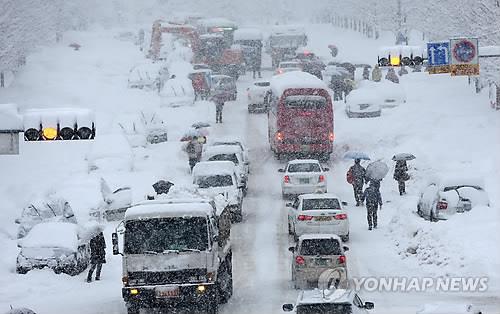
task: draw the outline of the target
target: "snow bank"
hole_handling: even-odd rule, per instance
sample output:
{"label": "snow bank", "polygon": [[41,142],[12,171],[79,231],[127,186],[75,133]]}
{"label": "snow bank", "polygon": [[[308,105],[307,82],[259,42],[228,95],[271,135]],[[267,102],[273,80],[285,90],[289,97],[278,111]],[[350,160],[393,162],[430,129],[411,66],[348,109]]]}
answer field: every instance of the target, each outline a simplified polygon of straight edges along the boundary
{"label": "snow bank", "polygon": [[23,248],[64,248],[72,251],[76,251],[78,247],[78,227],[76,224],[59,222],[48,222],[37,224],[33,228],[23,240],[20,240],[20,243]]}
{"label": "snow bank", "polygon": [[22,116],[18,112],[18,106],[15,104],[0,104],[0,130],[23,130],[22,121]]}

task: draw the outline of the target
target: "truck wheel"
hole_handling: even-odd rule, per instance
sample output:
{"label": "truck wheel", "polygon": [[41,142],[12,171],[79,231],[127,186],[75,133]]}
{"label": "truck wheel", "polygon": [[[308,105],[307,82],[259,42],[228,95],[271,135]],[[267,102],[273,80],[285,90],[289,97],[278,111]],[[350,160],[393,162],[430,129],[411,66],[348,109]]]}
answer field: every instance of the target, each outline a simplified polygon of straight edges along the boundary
{"label": "truck wheel", "polygon": [[226,260],[226,264],[224,266],[225,270],[225,277],[227,281],[224,290],[219,291],[220,299],[220,304],[224,304],[228,302],[233,293],[233,285],[232,272],[232,268],[230,264],[229,265],[230,261]]}
{"label": "truck wheel", "polygon": [[139,314],[140,312],[140,308],[136,307],[127,307],[127,314]]}
{"label": "truck wheel", "polygon": [[209,314],[217,314],[218,312],[219,297],[218,292],[219,289],[215,289],[215,292],[212,298],[207,302],[206,307],[206,313]]}

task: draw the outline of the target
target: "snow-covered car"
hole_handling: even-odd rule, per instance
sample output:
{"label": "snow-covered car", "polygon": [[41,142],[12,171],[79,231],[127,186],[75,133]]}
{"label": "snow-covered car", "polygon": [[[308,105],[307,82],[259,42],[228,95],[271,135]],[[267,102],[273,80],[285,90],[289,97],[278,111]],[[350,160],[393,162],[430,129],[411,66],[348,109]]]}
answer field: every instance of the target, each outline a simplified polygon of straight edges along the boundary
{"label": "snow-covered car", "polygon": [[457,303],[442,303],[424,304],[415,314],[482,314],[483,312],[477,307],[471,304]]}
{"label": "snow-covered car", "polygon": [[377,97],[379,103],[382,108],[392,108],[397,107],[402,104],[407,102],[406,95],[405,91],[403,87],[394,88],[394,86],[391,82],[384,80],[380,82],[375,82],[367,80],[359,81],[359,85],[357,91],[365,91],[374,97]]}
{"label": "snow-covered car", "polygon": [[89,239],[82,237],[78,224],[63,222],[45,222],[36,225],[31,230],[23,239],[19,240],[18,244],[20,251],[17,258],[16,269],[17,273],[24,274],[31,270],[36,268],[41,269],[47,267],[52,269],[57,273],[62,272],[71,275],[75,275],[80,273],[86,269],[89,263],[90,253]]}
{"label": "snow-covered car", "polygon": [[439,180],[434,179],[422,190],[420,198],[417,205],[417,212],[420,216],[432,221],[439,220],[445,220],[455,213],[462,213],[470,210],[477,206],[489,206],[489,198],[487,193],[484,189],[484,185],[482,180],[478,178],[457,178],[450,177]]}
{"label": "snow-covered car", "polygon": [[338,289],[322,291],[322,290],[317,289],[313,290],[309,290],[301,291],[295,305],[291,304],[283,304],[283,311],[288,312],[292,312],[299,314],[308,314],[312,313],[317,314],[365,314],[369,313],[368,310],[374,309],[374,303],[370,302],[364,302],[355,290],[351,289]]}
{"label": "snow-covered car", "polygon": [[255,81],[251,86],[247,88],[248,102],[248,112],[250,113],[258,111],[267,111],[268,105],[266,100],[266,96],[270,91],[270,81]]}
{"label": "snow-covered car", "polygon": [[168,69],[166,65],[161,63],[144,63],[135,66],[130,70],[128,80],[128,87],[131,88],[145,89],[158,90],[162,86],[163,82],[169,78],[169,74]]}
{"label": "snow-covered car", "polygon": [[276,70],[275,74],[281,74],[289,72],[298,71],[302,71],[302,63],[299,61],[282,61],[284,62],[280,62],[278,67]]}
{"label": "snow-covered car", "polygon": [[338,65],[328,64],[323,71],[323,80],[328,84],[330,84],[332,76],[347,78],[351,75],[350,74],[348,70]]}
{"label": "snow-covered car", "polygon": [[369,90],[364,90],[359,89],[351,92],[346,98],[346,103],[345,107],[346,113],[349,118],[362,118],[377,117],[381,116],[381,109],[379,97],[374,93]]}
{"label": "snow-covered car", "polygon": [[296,245],[289,248],[289,251],[293,253],[292,264],[292,279],[295,289],[305,289],[318,287],[318,279],[323,272],[329,269],[340,268],[344,268],[344,271],[347,275],[347,262],[345,252],[349,248],[342,245],[342,240],[337,235],[331,234],[306,234],[299,237]]}
{"label": "snow-covered car", "polygon": [[282,194],[283,198],[287,198],[291,195],[297,195],[309,193],[327,193],[327,178],[325,172],[330,170],[327,168],[323,168],[318,160],[310,159],[297,159],[288,162],[285,168],[277,170],[283,174],[281,186],[282,186]]}
{"label": "snow-covered car", "polygon": [[226,75],[216,74],[218,75],[212,75],[212,90],[213,88],[212,94],[217,94],[223,92],[228,95],[229,95],[229,99],[227,100],[233,100],[233,101],[237,99],[237,90],[236,81],[233,77]]}
{"label": "snow-covered car", "polygon": [[229,137],[221,137],[217,138],[210,142],[210,145],[213,146],[228,145],[232,145],[240,148],[243,158],[244,163],[248,165],[250,164],[248,152],[248,150],[242,140],[236,137],[232,137],[228,136]]}
{"label": "snow-covered car", "polygon": [[73,211],[68,201],[63,198],[57,197],[49,197],[42,199],[37,199],[33,201],[23,209],[21,217],[15,220],[16,224],[19,224],[17,236],[18,239],[22,238],[27,235],[32,228],[36,225],[43,222],[64,222],[76,224],[77,221]]}
{"label": "snow-covered car", "polygon": [[195,93],[190,79],[181,77],[174,77],[176,78],[171,78],[165,82],[159,94],[161,99],[162,106],[178,107],[182,106],[193,105],[195,100]]}
{"label": "snow-covered car", "polygon": [[102,177],[100,181],[100,186],[102,198],[101,202],[99,203],[97,207],[90,210],[89,215],[98,221],[106,220],[110,221],[123,219],[125,212],[132,204],[132,189],[128,186],[122,186],[112,190],[107,183]]}
{"label": "snow-covered car", "polygon": [[332,194],[325,193],[323,194],[306,194],[298,196],[293,203],[287,203],[288,211],[288,225],[289,233],[293,235],[295,239],[305,234],[318,234],[325,233],[339,235],[344,243],[349,240],[349,221],[347,211],[342,207],[342,203],[338,197]]}
{"label": "snow-covered car", "polygon": [[89,152],[86,157],[88,164],[88,170],[89,172],[97,170],[112,171],[133,171],[133,152],[131,146],[126,138],[121,134],[104,134],[98,136],[93,142]]}
{"label": "snow-covered car", "polygon": [[12,308],[7,312],[3,314],[37,314],[37,313],[30,309],[26,308]]}
{"label": "snow-covered car", "polygon": [[235,145],[219,145],[215,146],[210,146],[205,149],[202,154],[202,161],[229,161],[233,162],[236,166],[239,183],[243,188],[243,192],[245,196],[247,189],[247,184],[249,169],[249,165],[245,163],[243,155],[239,146]]}
{"label": "snow-covered car", "polygon": [[141,111],[140,113],[121,114],[116,117],[113,124],[114,128],[114,131],[122,132],[125,136],[132,147],[143,147],[148,144],[155,144],[168,141],[168,130],[165,123],[160,119],[156,113],[146,113]]}
{"label": "snow-covered car", "polygon": [[214,195],[221,194],[225,197],[235,222],[241,222],[242,218],[243,187],[238,179],[238,174],[235,164],[229,161],[207,161],[205,162],[200,162],[195,165],[192,171],[193,184],[197,186],[199,192],[202,194]]}

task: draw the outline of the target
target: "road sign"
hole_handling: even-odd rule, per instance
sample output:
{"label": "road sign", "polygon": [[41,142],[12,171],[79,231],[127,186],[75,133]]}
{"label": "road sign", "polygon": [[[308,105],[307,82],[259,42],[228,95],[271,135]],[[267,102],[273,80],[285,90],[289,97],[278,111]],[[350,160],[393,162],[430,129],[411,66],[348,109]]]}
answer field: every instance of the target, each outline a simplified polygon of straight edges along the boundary
{"label": "road sign", "polygon": [[449,65],[450,61],[450,41],[446,42],[436,42],[427,44],[427,49],[429,69],[429,74],[450,73],[450,67]]}
{"label": "road sign", "polygon": [[475,75],[479,75],[479,63],[478,38],[455,38],[450,40],[450,47],[451,75],[455,76],[464,75],[471,76]]}

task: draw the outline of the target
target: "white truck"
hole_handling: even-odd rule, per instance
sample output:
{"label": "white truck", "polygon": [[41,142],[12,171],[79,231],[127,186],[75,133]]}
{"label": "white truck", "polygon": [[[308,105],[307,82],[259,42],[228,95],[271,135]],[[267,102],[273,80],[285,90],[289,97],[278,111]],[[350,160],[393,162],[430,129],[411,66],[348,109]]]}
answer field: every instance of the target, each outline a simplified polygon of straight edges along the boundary
{"label": "white truck", "polygon": [[122,295],[127,307],[127,314],[138,314],[142,308],[154,308],[187,307],[191,312],[195,310],[207,313],[218,313],[218,304],[227,302],[233,292],[232,273],[232,255],[230,239],[231,217],[229,210],[213,200],[190,198],[192,199],[164,199],[144,201],[129,208],[125,215],[123,231],[123,253],[119,253],[118,232],[113,233],[113,255],[123,255],[123,282]]}

